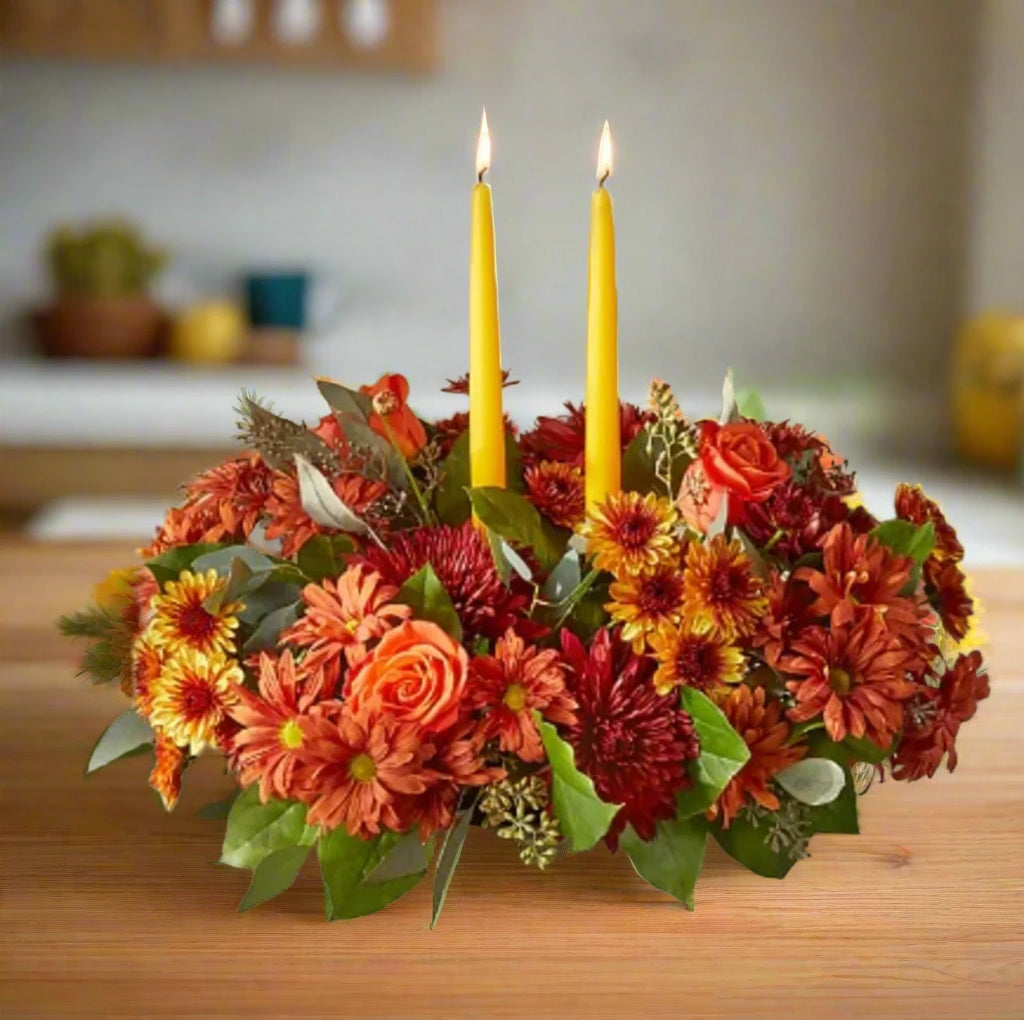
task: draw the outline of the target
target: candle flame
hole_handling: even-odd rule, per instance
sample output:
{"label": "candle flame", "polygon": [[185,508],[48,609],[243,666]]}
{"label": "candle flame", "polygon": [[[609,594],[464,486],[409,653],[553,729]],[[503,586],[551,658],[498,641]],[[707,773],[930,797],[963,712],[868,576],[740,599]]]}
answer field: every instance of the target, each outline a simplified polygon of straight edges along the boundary
{"label": "candle flame", "polygon": [[491,158],[491,141],[485,108],[483,109],[476,153],[476,170],[477,176],[481,181],[490,168]]}
{"label": "candle flame", "polygon": [[612,173],[612,143],[609,124],[607,119],[604,124],[600,140],[597,165],[597,181],[602,184]]}

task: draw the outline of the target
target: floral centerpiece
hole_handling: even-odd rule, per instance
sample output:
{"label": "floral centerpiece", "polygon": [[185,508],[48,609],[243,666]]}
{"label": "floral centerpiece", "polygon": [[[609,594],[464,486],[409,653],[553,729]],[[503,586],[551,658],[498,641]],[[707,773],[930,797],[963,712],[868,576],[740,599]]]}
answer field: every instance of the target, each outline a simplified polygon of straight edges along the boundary
{"label": "floral centerpiece", "polygon": [[310,427],[285,419],[247,393],[238,407],[244,452],[193,479],[134,568],[116,571],[97,588],[95,605],[60,621],[64,633],[89,638],[81,670],[97,683],[118,683],[129,703],[91,753],[90,771],[137,752],[153,755],[150,784],[170,811],[192,762],[202,754],[222,755],[236,790],[203,814],[227,819],[221,861],[253,872],[242,910],[286,891],[311,852],[320,859],[328,919],[356,917],[382,908],[415,886],[434,864],[433,922],[437,919],[471,825],[515,842],[524,864],[541,868],[602,842],[627,856],[642,878],[691,907],[708,837],[757,874],[780,879],[804,856],[815,833],[857,833],[857,800],[875,776],[910,782],[956,766],[956,733],[990,691],[975,638],[975,607],[961,567],[963,548],[938,506],[916,486],[900,485],[883,520],[860,504],[853,474],[822,437],[794,423],[763,421],[755,398],[736,399],[728,379],[720,419],[689,422],[665,383],[652,383],[648,408],[621,405],[622,489],[584,513],[584,409],[572,405],[521,433],[506,419],[507,486],[471,487],[466,412],[428,423],[410,410],[406,379],[392,374],[358,391],[319,379],[330,412]]}

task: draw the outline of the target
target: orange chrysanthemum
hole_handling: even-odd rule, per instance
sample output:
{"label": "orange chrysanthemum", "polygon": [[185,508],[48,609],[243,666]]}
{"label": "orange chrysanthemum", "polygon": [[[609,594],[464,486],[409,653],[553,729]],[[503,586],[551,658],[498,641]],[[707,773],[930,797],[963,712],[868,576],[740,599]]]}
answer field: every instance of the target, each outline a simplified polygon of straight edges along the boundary
{"label": "orange chrysanthemum", "polygon": [[304,735],[298,719],[326,693],[323,675],[321,670],[311,676],[297,667],[290,651],[286,651],[278,658],[266,653],[260,653],[258,696],[243,687],[238,690],[238,702],[228,708],[228,714],[242,728],[230,739],[230,767],[237,772],[242,787],[258,781],[261,800],[265,803],[272,797],[289,800],[295,796],[295,772],[300,767]]}
{"label": "orange chrysanthemum", "polygon": [[187,760],[186,752],[166,735],[158,734],[155,743],[155,763],[149,777],[149,784],[160,796],[167,811],[171,811],[177,803],[181,788],[181,779]]}
{"label": "orange chrysanthemum", "polygon": [[692,542],[687,549],[684,571],[685,614],[694,632],[711,634],[727,642],[752,635],[768,606],[762,580],[754,574],[753,565],[737,540],[730,541],[720,533],[706,543]]}
{"label": "orange chrysanthemum", "polygon": [[477,656],[471,663],[469,697],[471,707],[486,710],[481,732],[482,740],[497,738],[501,750],[518,755],[524,761],[535,762],[544,761],[543,747],[534,717],[535,710],[549,721],[566,725],[575,724],[575,702],[565,688],[565,670],[557,651],[528,645],[511,629],[496,643],[494,655]]}
{"label": "orange chrysanthemum", "polygon": [[683,607],[683,575],[673,564],[663,564],[650,573],[623,577],[610,585],[609,594],[612,600],[604,606],[614,620],[622,625],[621,638],[630,644],[635,654],[641,655],[658,634],[675,630],[680,623]]}
{"label": "orange chrysanthemum", "polygon": [[239,699],[239,690],[244,681],[244,675],[238,663],[219,652],[206,656],[189,647],[166,661],[151,691],[150,723],[178,745],[188,749],[193,756],[207,747],[223,747],[225,733],[229,725],[229,712]]}
{"label": "orange chrysanthemum", "polygon": [[717,803],[723,826],[727,828],[748,797],[763,807],[773,811],[781,807],[778,798],[769,785],[771,777],[805,756],[806,746],[785,746],[791,729],[783,716],[781,702],[767,701],[764,687],[754,688],[741,684],[719,697],[717,702],[733,727],[742,737],[750,750],[750,758],[724,789]]}
{"label": "orange chrysanthemum", "polygon": [[676,509],[669,500],[654,493],[621,492],[610,495],[605,502],[597,506],[582,527],[581,533],[588,543],[588,550],[596,567],[619,577],[650,572],[663,563],[670,563],[678,558],[678,546],[674,533],[678,518]]}
{"label": "orange chrysanthemum", "polygon": [[152,543],[140,550],[140,554],[146,559],[159,555],[171,548],[205,542],[217,542],[233,536],[225,535],[225,528],[215,505],[211,503],[201,503],[188,499],[183,505],[169,509],[162,524],[158,527]]}
{"label": "orange chrysanthemum", "polygon": [[258,452],[250,451],[242,456],[228,460],[196,477],[186,488],[191,504],[199,508],[213,508],[224,529],[224,537],[235,536],[248,537],[261,516],[271,490],[272,473]]}
{"label": "orange chrysanthemum", "polygon": [[303,773],[304,786],[300,798],[309,804],[308,823],[331,829],[344,825],[348,834],[369,838],[378,834],[382,825],[393,830],[401,829],[401,820],[395,809],[396,798],[423,793],[436,776],[423,768],[423,757],[431,745],[423,745],[418,727],[400,722],[388,715],[363,713],[357,716],[345,708],[335,720],[323,714],[307,716],[300,721],[305,737],[303,756],[308,766]]}
{"label": "orange chrysanthemum", "polygon": [[190,649],[206,655],[219,651],[229,655],[234,650],[234,632],[238,626],[237,612],[243,607],[236,602],[223,605],[213,614],[203,605],[206,599],[225,585],[226,581],[218,576],[216,570],[211,569],[202,573],[182,570],[177,581],[167,581],[163,593],[154,597],[151,604],[154,615],[149,628],[153,642],[167,654],[174,654],[183,649]]}
{"label": "orange chrysanthemum", "polygon": [[301,593],[306,606],[305,615],[282,634],[280,640],[308,650],[304,663],[306,670],[328,665],[343,654],[349,665],[354,666],[366,657],[368,643],[381,637],[389,630],[411,616],[412,612],[408,606],[390,601],[399,593],[396,587],[385,582],[377,572],[359,564],[348,569],[334,582],[328,579],[318,584],[307,585]]}
{"label": "orange chrysanthemum", "polygon": [[[269,520],[265,534],[268,539],[281,538],[284,556],[294,556],[310,537],[323,532],[322,528],[313,521],[302,507],[298,481],[294,476],[280,472],[274,472],[271,494],[266,503],[265,509]],[[370,480],[358,474],[347,473],[331,481],[332,488],[341,500],[357,515],[362,516],[388,490],[384,483]]]}
{"label": "orange chrysanthemum", "polygon": [[557,525],[574,529],[583,522],[585,505],[583,475],[580,469],[570,464],[551,461],[542,461],[535,466],[528,467],[524,474],[527,497],[541,513]]}
{"label": "orange chrysanthemum", "polygon": [[685,622],[681,628],[661,631],[652,637],[651,646],[659,665],[652,679],[658,694],[666,694],[675,687],[690,686],[707,693],[713,692],[724,686],[739,683],[743,678],[745,671],[744,657],[740,649],[710,634],[697,634]]}

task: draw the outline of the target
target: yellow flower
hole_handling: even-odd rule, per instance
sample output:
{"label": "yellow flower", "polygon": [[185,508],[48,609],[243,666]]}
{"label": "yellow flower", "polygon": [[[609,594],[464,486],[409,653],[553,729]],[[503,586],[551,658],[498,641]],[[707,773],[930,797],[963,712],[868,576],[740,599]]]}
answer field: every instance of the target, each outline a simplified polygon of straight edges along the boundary
{"label": "yellow flower", "polygon": [[150,627],[153,641],[168,654],[174,654],[186,648],[208,655],[218,651],[230,654],[234,649],[234,632],[238,626],[237,612],[242,608],[240,603],[224,604],[213,614],[203,606],[206,599],[227,583],[212,569],[203,573],[181,572],[178,581],[168,581],[162,594],[154,596],[151,605],[154,615]]}
{"label": "yellow flower", "polygon": [[691,542],[685,556],[684,577],[685,614],[695,633],[713,635],[728,643],[752,634],[768,608],[762,580],[753,573],[753,565],[737,540],[730,541],[721,533],[705,543]]}
{"label": "yellow flower", "polygon": [[239,701],[238,691],[245,678],[237,661],[218,652],[208,656],[186,647],[180,653],[168,659],[151,688],[149,720],[152,726],[175,744],[196,755],[205,747],[222,747],[222,728],[227,719],[229,709]]}
{"label": "yellow flower", "polygon": [[609,572],[618,578],[652,572],[662,564],[677,562],[680,548],[675,536],[678,514],[671,501],[654,493],[620,492],[609,496],[606,501],[595,508],[580,530],[585,539],[595,567]]}
{"label": "yellow flower", "polygon": [[117,568],[110,571],[103,581],[98,582],[94,587],[94,600],[100,608],[112,614],[122,613],[131,603],[133,599],[133,587],[136,577],[136,570],[132,568]]}
{"label": "yellow flower", "polygon": [[610,585],[609,591],[612,601],[604,606],[614,620],[622,624],[621,636],[624,641],[630,642],[636,655],[642,654],[651,636],[662,631],[676,629],[681,619],[683,604],[683,578],[681,572],[672,565],[661,565],[653,572],[637,576],[626,576]]}
{"label": "yellow flower", "polygon": [[666,694],[676,687],[691,686],[709,694],[727,685],[739,683],[744,678],[745,668],[744,658],[740,649],[709,634],[699,634],[685,624],[680,629],[659,631],[651,639],[652,650],[658,662],[658,667],[652,679],[658,694]]}

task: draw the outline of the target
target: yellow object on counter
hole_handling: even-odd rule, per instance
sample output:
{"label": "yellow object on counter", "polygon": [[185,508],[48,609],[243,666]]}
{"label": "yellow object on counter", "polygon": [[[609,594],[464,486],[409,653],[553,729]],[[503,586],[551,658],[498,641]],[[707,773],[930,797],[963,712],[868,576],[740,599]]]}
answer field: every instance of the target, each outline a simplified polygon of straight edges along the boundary
{"label": "yellow object on counter", "polygon": [[170,334],[169,352],[172,358],[195,363],[228,363],[238,360],[243,353],[246,341],[247,325],[246,319],[240,307],[229,300],[213,300],[191,306],[175,317]]}
{"label": "yellow object on counter", "polygon": [[1010,470],[1018,468],[1024,456],[1024,318],[998,313],[989,313],[967,323],[958,335],[953,364],[952,392],[954,425],[958,452],[966,459],[987,466]]}
{"label": "yellow object on counter", "polygon": [[588,293],[586,382],[585,490],[587,511],[621,488],[621,453],[618,381],[617,302],[615,235],[612,201],[603,184],[611,172],[611,140],[607,121],[602,134],[598,162],[598,186],[592,196],[591,204]]}

